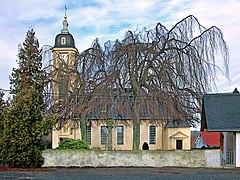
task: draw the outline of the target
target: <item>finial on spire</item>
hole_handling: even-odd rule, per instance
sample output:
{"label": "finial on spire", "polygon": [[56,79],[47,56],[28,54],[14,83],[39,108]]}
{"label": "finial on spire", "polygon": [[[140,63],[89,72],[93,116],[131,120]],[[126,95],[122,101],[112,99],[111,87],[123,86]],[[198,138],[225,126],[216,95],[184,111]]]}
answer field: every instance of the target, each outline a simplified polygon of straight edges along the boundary
{"label": "finial on spire", "polygon": [[63,28],[61,32],[62,33],[64,34],[69,32],[68,29],[67,15],[66,14],[67,8],[65,4],[65,14],[63,22]]}

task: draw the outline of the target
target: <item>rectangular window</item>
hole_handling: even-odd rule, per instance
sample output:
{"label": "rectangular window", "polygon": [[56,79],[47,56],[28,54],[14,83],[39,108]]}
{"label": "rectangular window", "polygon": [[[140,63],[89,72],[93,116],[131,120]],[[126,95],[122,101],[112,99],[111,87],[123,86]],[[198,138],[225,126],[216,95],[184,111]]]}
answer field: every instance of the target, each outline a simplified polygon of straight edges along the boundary
{"label": "rectangular window", "polygon": [[87,132],[86,136],[87,134],[86,140],[87,138],[87,144],[91,145],[91,126],[87,126],[86,132]]}
{"label": "rectangular window", "polygon": [[62,99],[66,96],[67,92],[67,83],[66,79],[59,79],[59,84],[58,82],[59,90],[59,99]]}
{"label": "rectangular window", "polygon": [[156,144],[156,126],[152,126],[148,127],[150,128],[149,134],[150,144]]}
{"label": "rectangular window", "polygon": [[124,127],[122,126],[117,126],[117,145],[123,145],[124,143]]}
{"label": "rectangular window", "polygon": [[106,144],[107,140],[107,126],[101,126],[101,144],[104,145]]}

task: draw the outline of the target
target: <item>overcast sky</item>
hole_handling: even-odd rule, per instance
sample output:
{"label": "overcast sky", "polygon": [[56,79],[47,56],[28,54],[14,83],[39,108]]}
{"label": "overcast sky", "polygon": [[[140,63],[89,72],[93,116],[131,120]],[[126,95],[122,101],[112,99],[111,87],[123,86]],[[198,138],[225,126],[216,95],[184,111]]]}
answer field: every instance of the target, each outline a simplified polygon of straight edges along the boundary
{"label": "overcast sky", "polygon": [[[188,15],[194,15],[200,22],[204,26],[208,28],[215,25],[223,31],[224,38],[228,45],[230,56],[230,62],[229,66],[231,83],[219,73],[217,84],[218,92],[232,92],[236,86],[240,89],[240,32],[240,22],[239,18],[240,12],[240,0],[4,0],[0,0],[0,32],[1,36],[0,41],[0,88],[5,89],[9,89],[9,78],[13,67],[17,67],[16,61],[18,50],[18,44],[25,40],[26,32],[33,27],[41,46],[46,45],[53,46],[55,37],[61,31],[65,4],[67,7],[67,14],[69,26],[69,30],[75,39],[76,46],[80,52],[90,47],[94,39],[98,38],[101,44],[109,40],[123,39],[124,35],[127,30],[133,30],[145,28],[150,29],[154,28],[159,21],[169,29],[176,23]],[[217,59],[217,63],[221,66],[221,59]]]}

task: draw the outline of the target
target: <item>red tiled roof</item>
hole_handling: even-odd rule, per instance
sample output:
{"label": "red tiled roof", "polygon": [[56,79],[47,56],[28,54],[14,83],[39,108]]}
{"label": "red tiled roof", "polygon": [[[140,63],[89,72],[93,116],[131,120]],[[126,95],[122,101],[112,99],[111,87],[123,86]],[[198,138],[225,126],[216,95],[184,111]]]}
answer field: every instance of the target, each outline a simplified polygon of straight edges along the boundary
{"label": "red tiled roof", "polygon": [[220,145],[220,133],[218,132],[200,132],[200,134],[202,137],[205,143],[209,145],[210,146],[215,147],[219,147]]}

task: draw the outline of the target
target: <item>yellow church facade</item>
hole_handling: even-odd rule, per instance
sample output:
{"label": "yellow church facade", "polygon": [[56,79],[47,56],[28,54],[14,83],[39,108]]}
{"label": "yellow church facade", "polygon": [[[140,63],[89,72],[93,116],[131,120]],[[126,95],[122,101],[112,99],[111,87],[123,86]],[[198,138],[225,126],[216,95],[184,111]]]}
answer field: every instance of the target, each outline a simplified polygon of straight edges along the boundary
{"label": "yellow church facade", "polygon": [[[186,124],[181,124],[170,122],[165,124],[161,123],[161,124],[151,122],[148,120],[142,120],[140,124],[140,145],[139,149],[144,149],[144,142],[148,145],[148,150],[173,150],[177,149],[181,150],[190,150],[190,126]],[[104,150],[132,150],[133,140],[133,120],[127,120],[127,122],[124,120],[113,120],[113,126],[109,127],[107,122],[104,123],[104,121],[98,122],[100,120],[91,120],[91,125],[87,125],[87,142],[91,148],[98,148]],[[70,138],[75,139],[82,139],[80,128],[81,127],[70,123],[59,130],[53,130],[52,137],[52,148],[56,148],[61,140]]]}
{"label": "yellow church facade", "polygon": [[[60,34],[57,35],[55,39],[55,44],[52,50],[54,59],[53,60],[53,67],[52,82],[52,91],[53,97],[58,97],[51,100],[55,103],[61,101],[61,95],[73,91],[76,85],[77,78],[76,63],[76,58],[79,53],[75,45],[74,39],[68,30],[68,25],[67,18],[65,15],[63,22],[63,27]],[[190,128],[189,124],[183,123],[179,123],[170,121],[142,119],[140,122],[140,145],[139,149],[158,150],[173,150],[175,149],[190,150],[190,135]],[[109,120],[89,119],[86,128],[86,136],[87,142],[91,148],[98,148],[104,150],[133,150],[133,119],[126,119],[122,120],[116,119],[111,119],[111,126],[109,126]],[[69,120],[60,130],[54,128],[52,132],[52,148],[56,148],[61,140],[70,138],[75,139],[82,139],[80,127],[80,122],[73,121]],[[68,74],[63,70],[72,71]],[[62,71],[57,71],[56,69],[60,69]]]}

